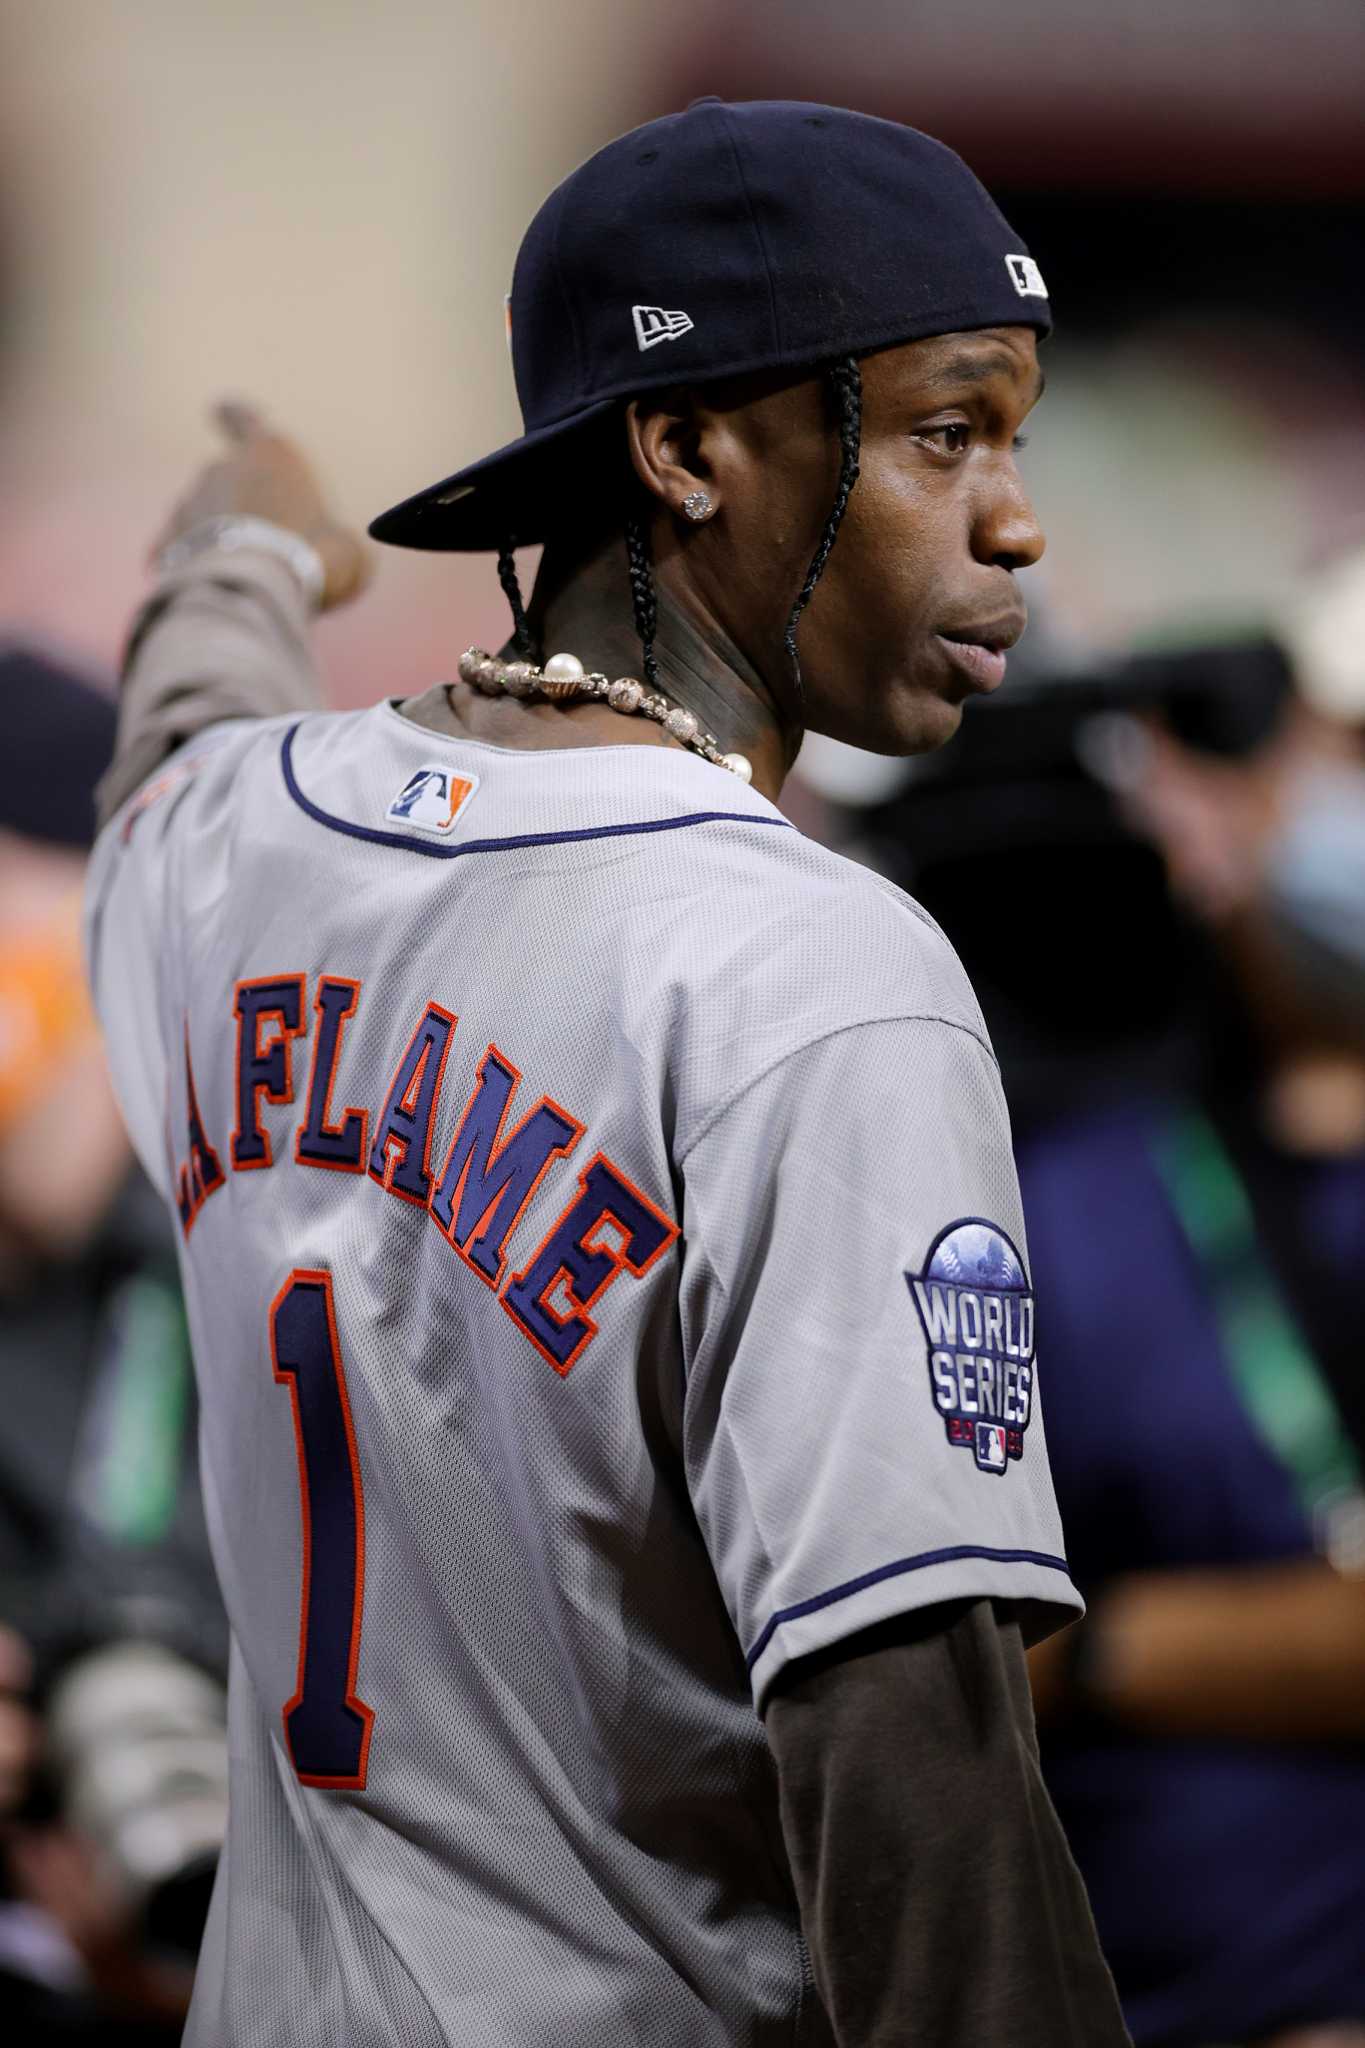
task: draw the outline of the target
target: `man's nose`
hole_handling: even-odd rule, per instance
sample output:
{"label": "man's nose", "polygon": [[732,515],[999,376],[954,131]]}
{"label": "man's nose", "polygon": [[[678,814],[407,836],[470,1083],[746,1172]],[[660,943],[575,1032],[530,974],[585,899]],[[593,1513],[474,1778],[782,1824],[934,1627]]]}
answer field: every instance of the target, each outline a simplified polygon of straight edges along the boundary
{"label": "man's nose", "polygon": [[1046,540],[1029,495],[1011,459],[1007,474],[993,477],[991,490],[983,497],[974,532],[974,551],[978,560],[1014,571],[1037,563],[1045,552]]}

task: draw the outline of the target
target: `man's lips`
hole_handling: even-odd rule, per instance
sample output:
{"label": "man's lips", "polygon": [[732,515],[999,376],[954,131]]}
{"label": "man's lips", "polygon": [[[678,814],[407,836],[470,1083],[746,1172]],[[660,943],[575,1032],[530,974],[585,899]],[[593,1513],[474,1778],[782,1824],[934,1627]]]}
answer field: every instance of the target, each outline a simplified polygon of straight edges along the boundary
{"label": "man's lips", "polygon": [[1006,672],[1006,651],[1016,643],[1024,631],[1025,619],[1021,614],[1011,614],[1005,618],[941,632],[936,635],[953,666],[978,690],[989,693],[1000,686]]}

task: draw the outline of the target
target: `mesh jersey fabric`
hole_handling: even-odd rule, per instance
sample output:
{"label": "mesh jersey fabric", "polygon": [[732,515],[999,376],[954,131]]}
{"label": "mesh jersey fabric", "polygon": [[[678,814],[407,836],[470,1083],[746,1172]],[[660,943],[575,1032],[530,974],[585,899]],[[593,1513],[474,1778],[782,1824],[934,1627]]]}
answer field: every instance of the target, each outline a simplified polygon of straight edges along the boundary
{"label": "mesh jersey fabric", "polygon": [[[523,753],[445,737],[382,705],[364,713],[228,724],[191,743],[113,818],[97,846],[88,890],[87,951],[118,1092],[143,1162],[189,1222],[180,1249],[201,1394],[204,1495],[233,1637],[230,1824],[186,2039],[193,2044],[545,2047],[826,2043],[781,1838],[773,1766],[756,1709],[784,1662],[902,1609],[981,1594],[1019,1601],[1031,1635],[1074,1616],[1039,1415],[1006,1472],[984,1470],[944,1432],[908,1278],[954,1218],[989,1218],[1024,1252],[1007,1119],[983,1024],[959,962],[934,924],[894,887],[802,838],[764,798],[690,754],[631,746]],[[356,1470],[324,1468],[297,1428],[271,1337],[273,1306],[296,1275],[327,1275]],[[570,1134],[516,1215],[450,1195],[453,1240],[433,1214],[447,1156],[491,1073],[519,1076],[484,1169],[543,1101]],[[371,1719],[362,1772],[349,1784],[303,1782],[284,1728],[313,1626],[353,1633],[349,1684]],[[397,1137],[372,1170],[319,1170],[300,1134],[312,1116],[323,979],[355,989],[320,1114],[334,1134],[359,1110],[374,1143],[387,1105]],[[325,1516],[346,1497],[364,1531],[353,1613],[329,1614],[340,1565]],[[298,1029],[237,1019],[243,984],[298,988]],[[444,773],[466,794],[450,829],[409,795]],[[424,1016],[444,1043],[409,1071]],[[256,1123],[270,1158],[236,1162]],[[582,1207],[606,1172],[615,1208]],[[249,1063],[280,1046],[271,1084]]]}

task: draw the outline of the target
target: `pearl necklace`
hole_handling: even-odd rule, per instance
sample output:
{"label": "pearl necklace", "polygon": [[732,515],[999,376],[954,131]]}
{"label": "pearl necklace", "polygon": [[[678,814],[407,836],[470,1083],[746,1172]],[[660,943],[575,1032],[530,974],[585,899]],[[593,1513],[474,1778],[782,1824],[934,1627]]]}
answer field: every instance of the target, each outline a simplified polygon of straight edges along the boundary
{"label": "pearl necklace", "polygon": [[459,659],[461,680],[490,696],[506,695],[518,699],[537,697],[559,703],[595,699],[604,701],[614,710],[626,715],[637,713],[658,722],[671,737],[694,751],[711,764],[721,766],[747,783],[751,780],[752,764],[742,752],[721,753],[713,735],[703,731],[695,714],[672,704],[631,676],[610,681],[603,673],[587,672],[578,657],[568,652],[553,654],[541,667],[525,660],[508,661],[472,646]]}

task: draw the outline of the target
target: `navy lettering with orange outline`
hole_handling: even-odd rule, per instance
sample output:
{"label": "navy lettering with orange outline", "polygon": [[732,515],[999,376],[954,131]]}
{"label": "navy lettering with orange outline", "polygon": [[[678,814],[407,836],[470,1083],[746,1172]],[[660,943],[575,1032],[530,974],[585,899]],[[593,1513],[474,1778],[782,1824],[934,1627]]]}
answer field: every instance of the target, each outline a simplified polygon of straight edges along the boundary
{"label": "navy lettering with orange outline", "polygon": [[299,1649],[295,1691],[282,1710],[286,1746],[301,1784],[327,1788],[360,1789],[365,1785],[374,1714],[355,1691],[364,1602],[365,1522],[361,1470],[336,1321],[331,1273],[324,1269],[294,1269],[271,1303],[269,1329],[273,1377],[289,1389],[297,1452],[302,1546]]}
{"label": "navy lettering with orange outline", "polygon": [[553,1160],[573,1151],[585,1127],[549,1097],[543,1095],[505,1140],[502,1129],[522,1074],[496,1045],[490,1045],[480,1061],[476,1083],[456,1130],[430,1206],[434,1221],[460,1257],[496,1291],[502,1281],[508,1240]]}
{"label": "navy lettering with orange outline", "polygon": [[[260,1124],[260,1096],[277,1105],[294,1101],[293,1041],[304,1029],[305,978],[301,973],[239,981],[235,986],[233,1006],[237,1021],[236,1079],[237,1123],[230,1140],[230,1154],[234,1171],[265,1169],[274,1164],[271,1134]],[[278,1028],[268,1045],[261,1045],[262,1026],[273,1020]]]}
{"label": "navy lettering with orange outline", "polygon": [[317,1019],[308,1089],[306,1115],[296,1134],[295,1157],[298,1162],[342,1172],[361,1173],[366,1169],[368,1111],[351,1105],[343,1110],[339,1124],[331,1121],[331,1098],[346,1024],[356,1011],[362,983],[345,977],[325,975],[320,978],[314,1005]]}
{"label": "navy lettering with orange outline", "polygon": [[[679,1236],[679,1228],[600,1152],[579,1175],[579,1191],[521,1273],[514,1277],[501,1296],[502,1306],[559,1375],[567,1375],[598,1331],[589,1312],[623,1268],[640,1278]],[[603,1225],[613,1225],[621,1240],[610,1247],[598,1241]],[[550,1298],[562,1285],[565,1308],[561,1314]]]}
{"label": "navy lettering with orange outline", "polygon": [[458,1018],[438,1004],[429,1002],[399,1062],[377,1127],[369,1162],[369,1175],[387,1191],[416,1206],[427,1207],[431,1189],[430,1154],[433,1121],[446,1063]]}
{"label": "navy lettering with orange outline", "polygon": [[179,1169],[176,1178],[176,1205],[184,1237],[188,1240],[197,1217],[210,1195],[225,1184],[225,1175],[218,1155],[207,1138],[197,1098],[190,1048],[187,1018],[184,1033],[188,1142],[188,1159]]}

